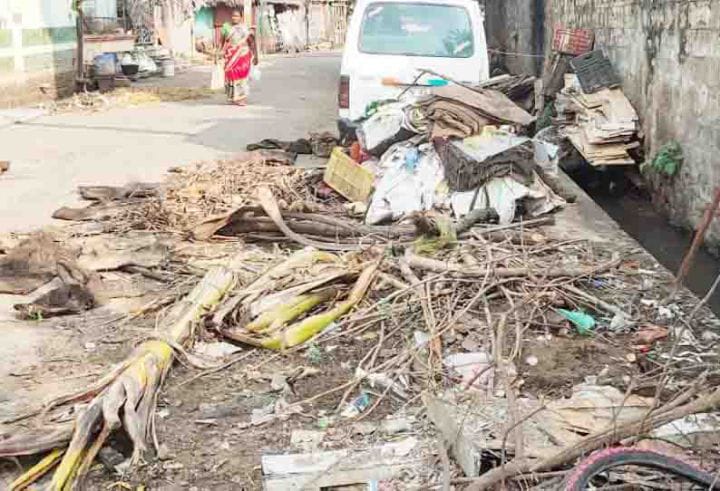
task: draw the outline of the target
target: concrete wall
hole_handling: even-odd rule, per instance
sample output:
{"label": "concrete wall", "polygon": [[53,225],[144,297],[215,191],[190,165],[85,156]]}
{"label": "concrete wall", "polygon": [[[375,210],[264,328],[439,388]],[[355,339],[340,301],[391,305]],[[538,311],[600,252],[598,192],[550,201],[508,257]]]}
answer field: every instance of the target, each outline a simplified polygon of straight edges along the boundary
{"label": "concrete wall", "polygon": [[[673,179],[650,177],[656,202],[666,211],[674,223],[686,227],[696,226],[707,203],[711,200],[715,187],[720,185],[720,0],[553,0],[547,2],[546,19],[546,36],[550,35],[553,25],[560,23],[568,27],[590,28],[596,32],[596,46],[605,50],[622,78],[624,91],[640,114],[646,138],[646,150],[649,158],[669,140],[678,140],[684,151],[685,161],[680,173]],[[716,246],[720,243],[720,220],[715,219],[708,238]]]}
{"label": "concrete wall", "polygon": [[75,18],[70,8],[70,2],[55,0],[0,0],[0,108],[26,104],[42,98],[40,86],[47,87],[51,95],[64,94],[71,90],[74,82],[73,68],[76,44]]}
{"label": "concrete wall", "polygon": [[524,73],[537,75],[541,73],[543,63],[544,27],[544,0],[484,0],[486,33],[491,63],[491,71],[498,69],[504,73],[520,74]]}

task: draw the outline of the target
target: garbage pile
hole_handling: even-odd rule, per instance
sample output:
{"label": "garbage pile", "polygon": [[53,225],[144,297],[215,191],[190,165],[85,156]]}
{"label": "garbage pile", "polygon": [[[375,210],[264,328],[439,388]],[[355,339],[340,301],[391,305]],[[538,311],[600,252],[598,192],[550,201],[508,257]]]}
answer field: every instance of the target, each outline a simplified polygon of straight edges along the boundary
{"label": "garbage pile", "polygon": [[338,157],[330,162],[326,182],[340,192],[347,188],[341,174],[353,172],[353,163],[360,166],[373,176],[373,193],[367,203],[366,224],[373,225],[401,220],[414,212],[440,211],[450,213],[457,221],[475,210],[491,208],[497,212],[500,224],[508,224],[520,217],[533,218],[562,207],[565,202],[542,177],[558,175],[557,146],[549,142],[524,136],[535,118],[501,92],[493,89],[472,87],[450,83],[444,86],[430,88],[429,95],[376,104],[358,124],[353,162]]}

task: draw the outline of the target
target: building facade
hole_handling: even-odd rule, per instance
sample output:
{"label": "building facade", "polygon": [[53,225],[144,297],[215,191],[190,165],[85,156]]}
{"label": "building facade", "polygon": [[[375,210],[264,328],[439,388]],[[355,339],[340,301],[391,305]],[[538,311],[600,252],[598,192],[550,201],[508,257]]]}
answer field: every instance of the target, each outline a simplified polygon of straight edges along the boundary
{"label": "building facade", "polygon": [[67,94],[73,91],[74,84],[74,64],[77,42],[75,14],[72,10],[70,1],[60,0],[0,0],[0,108],[12,107],[34,102],[43,97]]}

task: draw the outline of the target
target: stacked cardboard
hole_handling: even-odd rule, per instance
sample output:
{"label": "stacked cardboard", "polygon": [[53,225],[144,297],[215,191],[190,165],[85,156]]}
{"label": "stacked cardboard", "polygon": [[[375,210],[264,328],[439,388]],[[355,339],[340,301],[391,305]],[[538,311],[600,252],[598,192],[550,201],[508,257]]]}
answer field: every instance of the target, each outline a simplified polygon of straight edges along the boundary
{"label": "stacked cardboard", "polygon": [[575,147],[592,166],[608,165],[632,165],[636,163],[628,153],[628,150],[637,146],[637,137],[639,130],[639,119],[636,112],[620,88],[605,88],[591,94],[583,93],[575,75],[566,75],[565,87],[559,96],[561,102],[559,111],[570,124],[566,127],[567,136]]}

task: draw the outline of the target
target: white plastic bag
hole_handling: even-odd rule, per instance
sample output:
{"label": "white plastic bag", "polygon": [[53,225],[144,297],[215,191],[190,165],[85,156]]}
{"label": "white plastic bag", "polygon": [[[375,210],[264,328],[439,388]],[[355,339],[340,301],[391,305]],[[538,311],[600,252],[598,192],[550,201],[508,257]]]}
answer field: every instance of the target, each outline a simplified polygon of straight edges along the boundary
{"label": "white plastic bag", "polygon": [[251,69],[250,76],[251,80],[255,82],[259,82],[261,79],[262,74],[260,69],[257,65],[253,65]]}
{"label": "white plastic bag", "polygon": [[213,91],[222,89],[225,84],[225,75],[223,63],[219,62],[214,64],[213,69],[210,87]]}
{"label": "white plastic bag", "polygon": [[375,191],[367,212],[365,222],[370,225],[374,225],[386,220],[397,220],[405,214],[415,211],[423,211],[432,209],[433,205],[442,201],[441,194],[439,188],[443,178],[443,170],[440,160],[432,146],[428,144],[417,147],[411,142],[403,142],[391,147],[383,156],[380,166],[382,175],[376,183]]}

